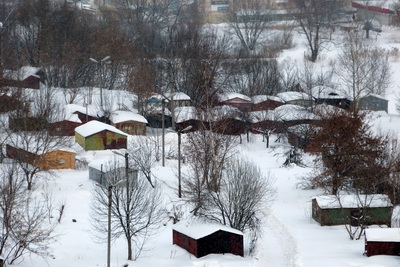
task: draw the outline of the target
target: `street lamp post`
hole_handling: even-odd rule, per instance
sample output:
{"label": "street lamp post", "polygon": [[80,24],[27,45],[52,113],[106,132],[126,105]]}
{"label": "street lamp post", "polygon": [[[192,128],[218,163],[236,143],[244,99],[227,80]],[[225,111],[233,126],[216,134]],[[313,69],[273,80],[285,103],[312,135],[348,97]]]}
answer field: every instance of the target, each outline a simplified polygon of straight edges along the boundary
{"label": "street lamp post", "polygon": [[162,166],[165,167],[165,113],[164,115],[165,109],[165,100],[163,96],[162,101]]}
{"label": "street lamp post", "polygon": [[102,111],[103,109],[103,94],[102,90],[103,82],[103,77],[105,70],[105,65],[110,63],[110,56],[106,56],[101,60],[99,61],[93,58],[89,58],[92,62],[97,64],[100,70],[100,104]]}
{"label": "street lamp post", "polygon": [[181,198],[182,196],[181,179],[181,133],[185,132],[193,128],[192,127],[191,125],[181,130],[177,129],[176,131],[178,134],[178,197]]}
{"label": "street lamp post", "polygon": [[[107,232],[108,230],[107,237],[107,267],[110,267],[111,259],[111,224],[112,204],[112,188],[122,183],[123,182],[125,182],[124,178],[123,180],[120,180],[113,184],[109,184],[107,187],[108,205],[108,227]],[[103,186],[99,184],[99,185],[103,187]]]}

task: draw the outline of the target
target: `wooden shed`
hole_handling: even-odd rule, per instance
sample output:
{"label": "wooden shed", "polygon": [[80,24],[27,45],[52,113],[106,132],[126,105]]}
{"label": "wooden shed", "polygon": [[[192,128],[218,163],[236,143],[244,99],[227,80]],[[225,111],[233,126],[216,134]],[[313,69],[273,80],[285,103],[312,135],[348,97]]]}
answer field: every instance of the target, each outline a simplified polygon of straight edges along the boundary
{"label": "wooden shed", "polygon": [[79,119],[77,114],[72,114],[66,119],[50,123],[49,131],[50,135],[55,136],[74,136],[75,134],[75,128],[81,126],[82,124],[81,120]]}
{"label": "wooden shed", "polygon": [[369,225],[375,224],[382,225],[386,225],[390,226],[391,220],[392,203],[387,195],[379,194],[371,194],[369,195],[343,195],[339,197],[331,195],[318,196],[312,199],[312,218],[323,226],[347,224],[357,225],[357,217],[361,215],[365,218],[364,224]]}
{"label": "wooden shed", "polygon": [[127,134],[118,129],[113,126],[97,121],[92,120],[76,128],[75,129],[75,140],[85,151],[92,150],[119,149],[127,148]]}
{"label": "wooden shed", "polygon": [[56,150],[43,153],[33,153],[21,148],[18,148],[8,144],[7,143],[6,148],[7,157],[23,161],[37,167],[41,170],[60,169],[76,169],[76,165],[75,161],[76,153],[72,152],[67,149],[56,149]]}
{"label": "wooden shed", "polygon": [[186,250],[198,258],[211,254],[222,254],[229,253],[244,257],[243,233],[235,229],[223,225],[215,224],[209,224],[205,223],[203,224],[193,224],[188,226],[183,224],[176,225],[173,230],[173,243]]}
{"label": "wooden shed", "polygon": [[365,96],[364,96],[359,99],[359,109],[362,110],[381,111],[382,111],[388,112],[388,100],[378,95],[374,94],[370,94]]}
{"label": "wooden shed", "polygon": [[111,113],[110,120],[113,126],[122,131],[131,135],[146,135],[146,130],[147,120],[141,115],[130,111],[126,111],[118,110]]}
{"label": "wooden shed", "polygon": [[17,87],[25,88],[40,89],[40,85],[45,82],[45,75],[44,71],[39,68],[35,67],[28,66],[24,66],[17,70],[4,70],[3,77],[1,80],[0,86],[4,86]]}
{"label": "wooden shed", "polygon": [[376,255],[391,255],[400,256],[400,228],[375,228],[371,229],[365,229],[365,253],[368,257]]}

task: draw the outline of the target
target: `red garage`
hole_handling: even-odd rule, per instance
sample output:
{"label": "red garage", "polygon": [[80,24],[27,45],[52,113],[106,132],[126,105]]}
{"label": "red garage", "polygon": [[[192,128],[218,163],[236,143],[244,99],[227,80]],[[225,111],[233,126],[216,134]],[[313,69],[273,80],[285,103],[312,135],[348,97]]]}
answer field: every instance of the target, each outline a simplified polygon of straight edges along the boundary
{"label": "red garage", "polygon": [[230,253],[235,255],[244,256],[243,239],[243,233],[235,229],[223,225],[215,224],[196,224],[188,226],[183,224],[174,227],[173,232],[173,243],[183,248],[198,258],[211,254],[221,254]]}
{"label": "red garage", "polygon": [[400,228],[377,228],[373,229],[365,229],[365,252],[367,256],[382,255],[391,255],[400,256]]}

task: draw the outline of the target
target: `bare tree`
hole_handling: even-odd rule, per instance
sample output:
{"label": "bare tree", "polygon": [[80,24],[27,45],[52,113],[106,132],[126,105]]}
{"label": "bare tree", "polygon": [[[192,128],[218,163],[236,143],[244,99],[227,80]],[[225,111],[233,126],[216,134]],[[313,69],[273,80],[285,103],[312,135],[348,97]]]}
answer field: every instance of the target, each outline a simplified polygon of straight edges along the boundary
{"label": "bare tree", "polygon": [[131,143],[134,148],[133,152],[128,155],[132,159],[134,167],[139,169],[142,174],[148,181],[153,188],[156,187],[152,179],[153,174],[152,174],[151,170],[157,160],[157,153],[159,154],[160,147],[159,140],[152,138],[145,136],[136,136],[135,140]]}
{"label": "bare tree", "polygon": [[[91,220],[93,228],[96,232],[96,237],[100,240],[104,241],[108,237],[103,234],[108,232],[108,209],[111,204],[111,238],[114,240],[121,236],[125,237],[127,244],[127,260],[134,260],[138,258],[143,251],[146,242],[151,236],[155,234],[157,229],[160,225],[164,215],[162,211],[162,201],[160,189],[156,184],[153,189],[145,179],[140,178],[136,181],[126,181],[126,176],[117,170],[124,166],[118,166],[117,161],[109,165],[110,172],[106,186],[95,185],[92,192],[93,195],[91,207]],[[120,184],[127,185],[126,187]]]}
{"label": "bare tree", "polygon": [[338,10],[344,5],[344,1],[340,0],[292,0],[293,7],[295,8],[295,19],[301,27],[301,31],[306,37],[308,46],[310,53],[310,59],[313,63],[316,61],[323,44],[330,39],[328,34],[323,29],[330,26],[334,19],[334,15],[339,13]]}
{"label": "bare tree", "polygon": [[349,32],[345,39],[345,43],[338,57],[337,64],[335,67],[335,73],[343,83],[344,91],[352,97],[354,102],[354,107],[355,113],[358,109],[358,102],[361,97],[370,94],[377,94],[384,95],[390,83],[390,69],[388,59],[388,52],[378,48],[373,47],[370,43],[363,39],[361,35],[357,32]]}
{"label": "bare tree", "polygon": [[261,58],[249,58],[245,59],[233,60],[229,62],[230,67],[225,65],[229,64],[224,64],[227,68],[233,68],[228,77],[227,85],[231,91],[244,94],[248,96],[263,95],[263,94],[270,95],[274,95],[281,91],[279,77],[278,65],[275,59],[267,58],[269,59]]}
{"label": "bare tree", "polygon": [[[23,107],[12,113],[9,118],[10,125],[3,125],[7,134],[5,139],[1,141],[8,146],[8,156],[14,159],[18,166],[24,174],[28,190],[33,189],[35,179],[45,170],[42,166],[44,160],[43,155],[50,152],[61,149],[66,149],[68,142],[68,138],[59,136],[51,136],[49,132],[49,123],[62,118],[64,113],[60,111],[59,106],[55,103],[53,94],[47,88],[36,92],[32,96],[28,96],[32,101],[31,107],[26,109]],[[13,133],[14,130],[18,133]]]}
{"label": "bare tree", "polygon": [[278,65],[279,69],[281,88],[282,86],[282,91],[293,91],[297,84],[299,84],[300,72],[297,63],[291,60],[290,60],[285,59],[280,65]]}
{"label": "bare tree", "polygon": [[250,250],[251,252],[254,248],[256,240],[260,234],[260,228],[265,217],[269,207],[275,198],[276,191],[273,187],[274,179],[269,174],[264,175],[257,166],[245,159],[236,158],[228,161],[222,172],[219,191],[207,191],[205,194],[205,204],[199,212],[200,216],[208,220],[215,221],[239,230],[249,232],[253,239],[252,246]]}
{"label": "bare tree", "polygon": [[[196,131],[188,134],[188,141],[185,145],[185,151],[187,151],[187,155],[189,167],[188,173],[184,177],[184,193],[187,197],[188,201],[192,203],[194,207],[193,212],[196,215],[203,205],[205,200],[204,198],[204,194],[209,191],[218,191],[220,186],[222,172],[225,167],[227,160],[233,156],[235,152],[235,148],[237,144],[237,136],[220,134],[213,131],[212,123],[203,125],[203,127]],[[220,122],[219,127],[224,127]]]}
{"label": "bare tree", "polygon": [[31,192],[27,192],[24,184],[24,180],[18,172],[16,166],[12,165],[7,166],[3,165],[0,174],[0,227],[1,231],[0,240],[0,255],[3,255],[6,261],[10,264],[16,263],[23,255],[30,253],[45,257],[50,255],[50,251],[49,245],[55,241],[53,234],[55,228],[55,224],[51,222],[51,212],[48,211],[46,204],[46,199],[38,195],[33,196]]}
{"label": "bare tree", "polygon": [[229,7],[226,16],[226,21],[233,30],[235,35],[239,39],[243,53],[246,57],[250,54],[257,48],[257,44],[262,34],[267,31],[267,26],[269,22],[268,18],[271,12],[273,6],[270,0],[234,0],[229,2]]}

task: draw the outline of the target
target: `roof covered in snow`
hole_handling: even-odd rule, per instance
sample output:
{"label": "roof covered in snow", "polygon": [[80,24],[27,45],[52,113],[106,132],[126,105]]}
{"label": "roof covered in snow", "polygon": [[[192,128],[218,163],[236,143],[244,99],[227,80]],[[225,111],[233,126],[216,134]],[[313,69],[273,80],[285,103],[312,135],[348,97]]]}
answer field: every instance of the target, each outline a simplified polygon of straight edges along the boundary
{"label": "roof covered in snow", "polygon": [[219,96],[219,100],[222,102],[231,100],[237,98],[250,102],[253,100],[249,97],[245,95],[239,93],[231,92],[227,92],[229,93],[220,94]]}
{"label": "roof covered in snow", "polygon": [[264,102],[268,100],[284,103],[284,101],[280,98],[276,96],[264,95],[256,95],[251,98],[253,103],[256,104],[258,104]]}
{"label": "roof covered in snow", "polygon": [[220,230],[232,233],[239,235],[243,235],[244,234],[240,231],[227,226],[221,224],[211,223],[195,223],[191,224],[179,223],[172,228],[175,230],[181,233],[194,239],[199,239],[203,237],[207,236]]}
{"label": "roof covered in snow", "polygon": [[106,158],[94,160],[92,161],[88,164],[89,168],[93,168],[103,172],[105,172],[113,168],[114,167],[122,168],[126,168],[125,163],[125,156],[124,158],[122,154],[120,155],[114,155],[114,156],[110,158]]}
{"label": "roof covered in snow", "polygon": [[367,241],[376,241],[380,242],[384,241],[389,242],[400,242],[400,228],[374,228],[370,229],[365,229],[365,236]]}
{"label": "roof covered in snow", "polygon": [[127,134],[113,126],[94,120],[86,123],[74,129],[79,134],[84,137],[88,137],[97,133],[107,130],[116,133],[126,136],[127,136]]}
{"label": "roof covered in snow", "polygon": [[285,101],[285,102],[297,100],[307,100],[311,98],[306,93],[302,92],[293,91],[289,91],[287,92],[282,92],[277,94],[277,98],[278,97]]}
{"label": "roof covered in snow", "polygon": [[314,119],[315,115],[310,112],[305,108],[301,106],[297,105],[288,104],[277,107],[273,112],[275,120],[287,121],[305,119]]}
{"label": "roof covered in snow", "polygon": [[328,86],[316,86],[311,89],[311,93],[314,98],[325,99],[343,99],[347,97],[343,94],[342,94],[336,90]]}
{"label": "roof covered in snow", "polygon": [[67,116],[76,112],[79,112],[83,114],[86,114],[93,117],[97,117],[97,109],[96,107],[92,105],[88,105],[87,107],[75,104],[69,104],[65,106],[66,117]]}
{"label": "roof covered in snow", "polygon": [[165,96],[170,99],[177,101],[184,100],[191,100],[189,96],[186,94],[182,92],[174,92],[170,93],[166,93]]}
{"label": "roof covered in snow", "polygon": [[217,121],[222,118],[226,119],[227,118],[232,118],[236,119],[241,120],[240,115],[242,113],[238,108],[228,105],[220,105],[222,106],[217,106],[211,109],[210,113],[211,117],[210,120],[213,121]]}
{"label": "roof covered in snow", "polygon": [[178,107],[174,109],[175,122],[179,123],[182,122],[189,120],[198,119],[198,113],[195,107],[191,106],[186,106],[184,107]]}
{"label": "roof covered in snow", "polygon": [[131,111],[125,111],[119,110],[111,113],[110,119],[114,124],[119,123],[131,121],[139,122],[147,124],[148,123],[146,119],[141,115],[133,112]]}
{"label": "roof covered in snow", "polygon": [[24,80],[30,76],[33,76],[39,78],[41,77],[36,73],[40,70],[40,68],[28,66],[24,66],[17,70],[14,71],[10,70],[5,70],[4,72],[4,76],[10,79],[23,81]]}
{"label": "roof covered in snow", "polygon": [[65,141],[62,137],[50,137],[33,134],[32,135],[28,134],[21,136],[17,134],[11,134],[5,141],[5,143],[13,147],[24,150],[37,155],[41,155],[56,151],[63,151],[67,152],[76,153],[75,149],[72,147],[67,145]]}
{"label": "roof covered in snow", "polygon": [[365,98],[372,97],[387,101],[388,101],[385,97],[375,94],[371,94],[373,93],[369,94],[368,94],[361,97],[361,98]]}
{"label": "roof covered in snow", "polygon": [[362,194],[358,195],[353,194],[351,195],[342,195],[338,197],[334,195],[326,195],[314,197],[320,208],[325,209],[347,208],[370,207],[392,207],[392,204],[388,196],[383,194],[372,194],[366,195]]}

